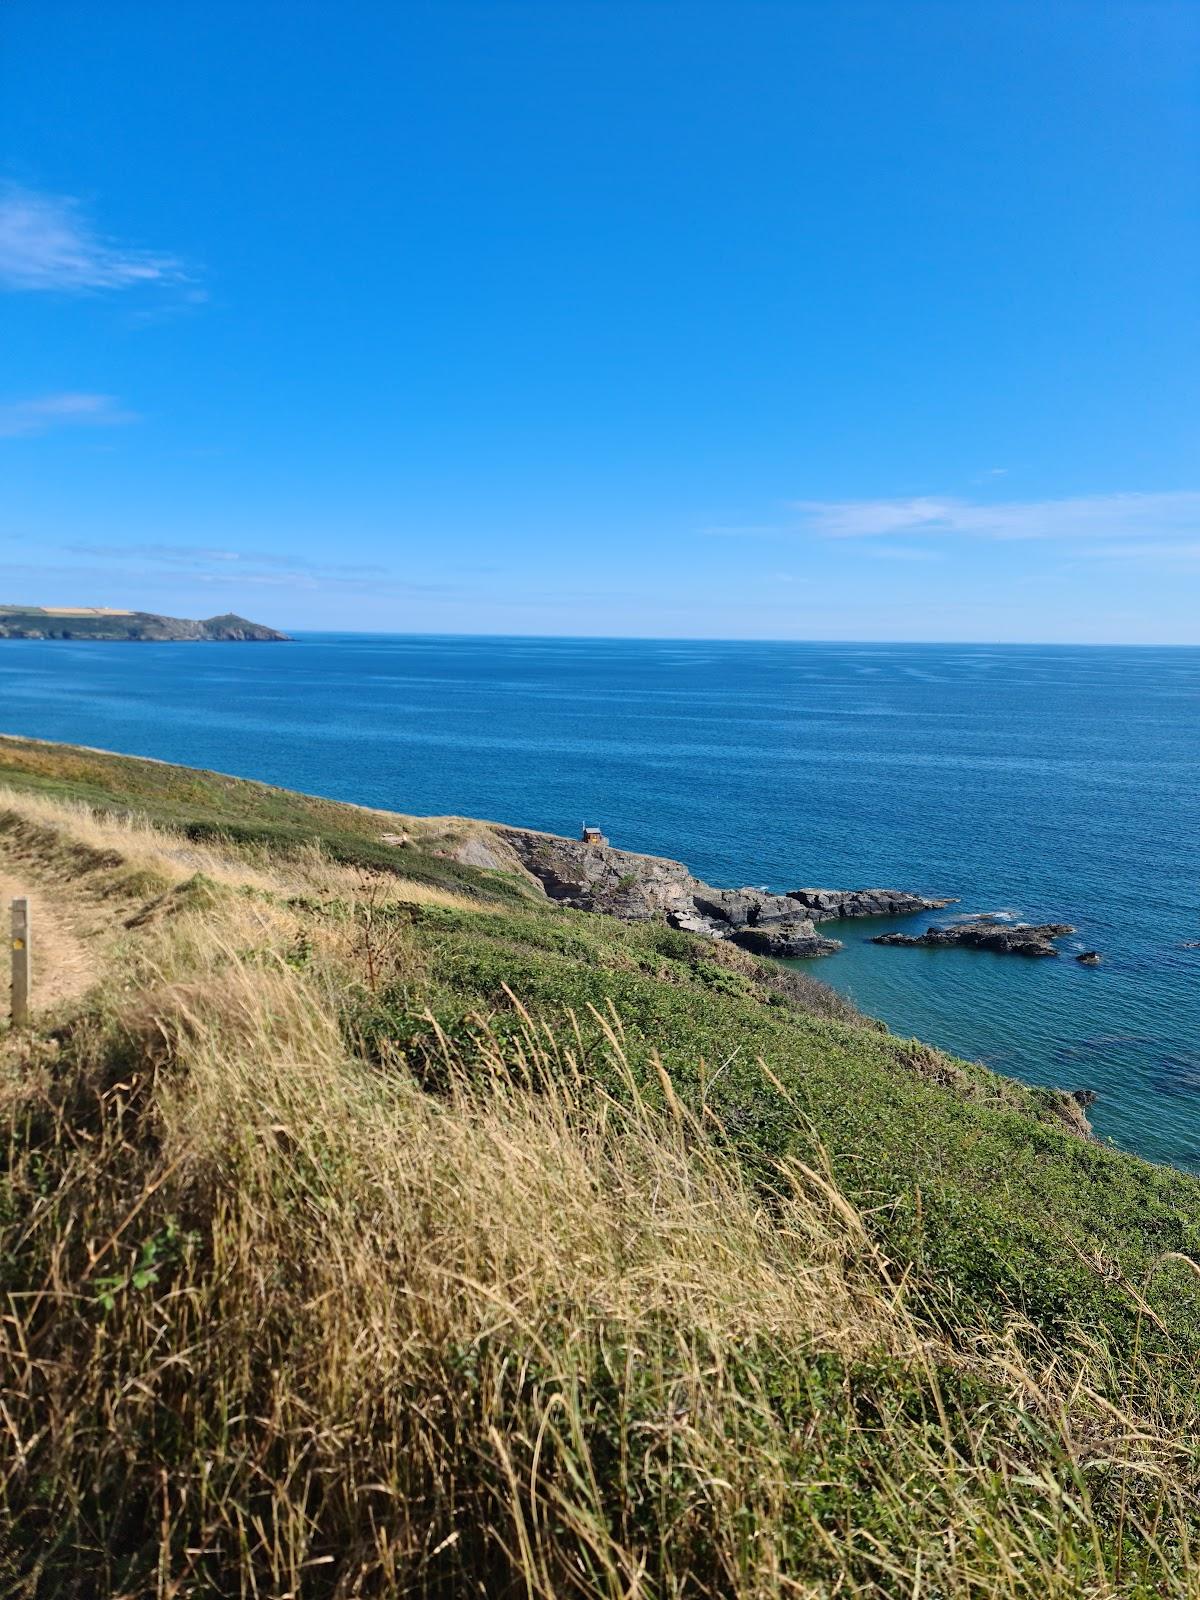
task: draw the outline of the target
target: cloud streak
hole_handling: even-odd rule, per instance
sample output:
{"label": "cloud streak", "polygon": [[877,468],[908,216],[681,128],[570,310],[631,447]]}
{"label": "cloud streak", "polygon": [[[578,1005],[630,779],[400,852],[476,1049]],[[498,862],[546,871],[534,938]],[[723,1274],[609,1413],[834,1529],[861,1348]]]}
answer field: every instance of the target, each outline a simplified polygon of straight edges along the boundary
{"label": "cloud streak", "polygon": [[248,568],[266,568],[261,581],[276,581],[274,568],[286,578],[294,576],[363,579],[387,575],[388,569],[377,564],[361,563],[332,563],[307,560],[296,555],[257,551],[237,551],[221,547],[185,544],[149,543],[110,544],[77,543],[65,546],[65,553],[103,560],[136,561],[197,571],[213,569],[211,576],[245,581]]}
{"label": "cloud streak", "polygon": [[0,439],[35,436],[63,426],[108,427],[127,424],[138,420],[136,413],[121,408],[114,396],[94,393],[66,392],[0,405]]}
{"label": "cloud streak", "polygon": [[[114,559],[118,547],[61,546],[58,553],[70,556],[70,561],[14,562],[5,560],[0,550],[0,576],[12,591],[14,583],[30,579],[37,592],[62,598],[63,603],[85,591],[117,595],[112,603],[142,605],[179,614],[194,614],[197,594],[207,591],[225,596],[224,604],[237,606],[236,594],[252,591],[321,595],[332,593],[358,598],[431,600],[477,593],[477,588],[461,582],[425,582],[398,578],[383,569],[306,565],[261,570],[232,563],[196,567],[137,559],[137,546],[126,547],[124,563]],[[163,599],[167,594],[179,595],[185,591],[194,599]],[[91,548],[94,565],[80,561]]]}
{"label": "cloud streak", "polygon": [[87,293],[182,281],[186,277],[181,262],[174,257],[122,246],[98,234],[89,224],[75,198],[49,195],[8,183],[0,189],[0,286],[11,291],[53,291],[69,293]]}
{"label": "cloud streak", "polygon": [[[462,582],[406,580],[398,577],[390,568],[374,563],[324,562],[286,553],[244,550],[198,544],[136,543],[79,543],[59,545],[58,553],[69,558],[76,573],[96,573],[106,585],[118,581],[136,588],[149,584],[184,583],[197,589],[220,589],[226,592],[259,589],[316,593],[337,592],[351,595],[405,597],[453,595],[467,591]],[[49,566],[38,571],[55,572],[68,569]]]}
{"label": "cloud streak", "polygon": [[800,518],[795,530],[831,539],[871,539],[892,537],[953,537],[990,540],[1160,540],[1200,534],[1200,491],[1179,491],[1156,493],[1122,493],[1033,501],[978,502],[956,497],[925,496],[903,499],[794,502],[791,508]]}

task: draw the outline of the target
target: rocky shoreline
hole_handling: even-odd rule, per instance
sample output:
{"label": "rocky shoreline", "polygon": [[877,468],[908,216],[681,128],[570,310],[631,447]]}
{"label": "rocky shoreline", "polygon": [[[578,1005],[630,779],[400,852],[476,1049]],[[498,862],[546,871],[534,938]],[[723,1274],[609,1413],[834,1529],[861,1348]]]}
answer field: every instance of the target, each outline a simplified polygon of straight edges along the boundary
{"label": "rocky shoreline", "polygon": [[[703,938],[731,943],[754,954],[785,960],[830,955],[844,947],[818,931],[821,923],[843,919],[905,916],[941,909],[956,902],[949,897],[933,898],[901,890],[798,888],[778,895],[761,888],[718,889],[697,878],[678,860],[615,849],[593,828],[577,839],[496,824],[476,825],[444,853],[474,867],[520,873],[549,897],[575,908],[631,922],[661,922]],[[1057,956],[1053,941],[1076,931],[1071,925],[1007,923],[993,914],[933,927],[916,936],[898,933],[878,934],[869,942],[894,946],[952,947],[956,945],[1035,956]],[[1094,1138],[1085,1110],[1095,1099],[1094,1091],[1082,1088],[1072,1092],[1050,1091],[1059,1117],[1071,1133],[1086,1139]],[[1075,958],[1089,965],[1100,961],[1098,952],[1086,951]],[[410,836],[388,834],[384,841],[407,846]]]}
{"label": "rocky shoreline", "polygon": [[698,879],[679,861],[615,849],[603,839],[572,839],[502,826],[493,830],[550,897],[584,910],[611,915],[626,921],[664,920],[673,927],[714,940],[727,940],[757,954],[790,959],[829,955],[842,948],[841,941],[820,935],[817,924],[836,919],[906,915],[943,908],[954,902],[890,889],[837,890],[801,887],[778,895],[758,888],[718,889]]}
{"label": "rocky shoreline", "polygon": [[[982,916],[961,923],[933,926],[916,936],[893,932],[876,936],[872,942],[878,945],[935,948],[958,946],[1029,957],[1056,957],[1059,953],[1053,941],[1077,931],[1073,925],[1062,923],[1035,924],[1002,922],[992,916]],[[1084,952],[1091,965],[1099,962],[1096,952]]]}
{"label": "rocky shoreline", "polygon": [[[878,888],[844,890],[804,887],[777,893],[754,887],[723,889],[707,884],[677,860],[614,848],[597,830],[587,828],[579,839],[491,824],[485,837],[473,834],[454,851],[458,858],[475,866],[520,870],[550,897],[576,908],[634,922],[657,920],[700,937],[731,942],[753,953],[778,959],[801,959],[831,955],[843,948],[843,943],[820,932],[820,924],[835,920],[902,917],[938,910],[958,902],[949,897],[929,897],[903,890]],[[869,942],[890,947],[948,948],[959,947],[1038,958],[1059,956],[1055,941],[1078,931],[1070,924],[1009,922],[994,913],[931,926],[917,935],[894,931],[875,935]],[[1074,958],[1083,965],[1099,965],[1101,954],[1088,949]]]}

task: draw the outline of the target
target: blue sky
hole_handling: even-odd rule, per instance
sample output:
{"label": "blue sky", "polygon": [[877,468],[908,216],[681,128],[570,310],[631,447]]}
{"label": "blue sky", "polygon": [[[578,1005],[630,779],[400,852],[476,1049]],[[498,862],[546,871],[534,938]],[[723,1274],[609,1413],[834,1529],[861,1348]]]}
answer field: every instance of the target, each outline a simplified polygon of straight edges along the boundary
{"label": "blue sky", "polygon": [[439,3],[7,0],[0,24],[0,598],[210,614],[231,608],[283,627],[611,635],[1200,643],[1200,91],[1200,6],[1166,3],[795,0],[782,4],[599,0]]}

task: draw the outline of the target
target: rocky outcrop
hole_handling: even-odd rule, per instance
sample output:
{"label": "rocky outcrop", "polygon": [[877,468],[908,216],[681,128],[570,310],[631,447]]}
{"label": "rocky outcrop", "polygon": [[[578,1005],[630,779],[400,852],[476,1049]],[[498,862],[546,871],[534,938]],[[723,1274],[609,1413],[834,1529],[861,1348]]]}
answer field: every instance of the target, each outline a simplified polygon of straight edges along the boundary
{"label": "rocky outcrop", "polygon": [[798,918],[805,921],[814,920],[805,908],[789,897],[753,889],[716,890],[693,879],[692,900],[697,911],[710,920],[736,929],[794,922]]}
{"label": "rocky outcrop", "polygon": [[663,858],[642,855],[553,835],[499,827],[493,831],[515,852],[526,872],[539,882],[548,896],[581,909],[607,913],[628,921],[660,920],[672,912],[693,910],[692,887],[700,887],[682,863]]}
{"label": "rocky outcrop", "polygon": [[[269,627],[249,621],[233,613],[227,613],[196,623],[180,622],[176,625],[181,630],[177,633],[168,632],[167,637],[192,638],[213,641],[240,642],[289,642],[288,636],[284,633]],[[168,623],[173,619],[156,619]]]}
{"label": "rocky outcrop", "polygon": [[795,919],[770,925],[737,928],[727,936],[731,942],[753,953],[778,959],[795,959],[829,955],[842,948],[842,942],[818,935],[812,921],[807,919]]}
{"label": "rocky outcrop", "polygon": [[891,890],[800,890],[782,895],[755,888],[719,889],[698,880],[678,861],[615,849],[606,843],[594,843],[516,829],[497,828],[493,832],[515,852],[525,871],[539,882],[549,896],[581,909],[609,914],[628,921],[664,920],[674,927],[704,937],[727,940],[760,954],[789,959],[830,954],[841,948],[840,942],[817,934],[815,923],[837,917],[903,914],[941,907],[949,903]]}
{"label": "rocky outcrop", "polygon": [[1076,1136],[1089,1141],[1095,1141],[1096,1137],[1087,1114],[1087,1108],[1097,1100],[1094,1090],[1078,1089],[1070,1092],[1050,1091],[1050,1109],[1058,1118],[1066,1130]]}
{"label": "rocky outcrop", "polygon": [[1001,922],[991,917],[981,917],[955,924],[933,926],[918,936],[894,933],[876,936],[872,942],[882,945],[935,948],[957,946],[1035,957],[1053,957],[1059,954],[1052,941],[1076,931],[1073,926],[1065,923],[1035,924]]}
{"label": "rocky outcrop", "polygon": [[1091,966],[1100,965],[1102,958],[1098,951],[1085,951],[1075,956],[1076,961],[1080,964]]}
{"label": "rocky outcrop", "polygon": [[901,891],[886,889],[869,889],[853,891],[840,891],[824,889],[797,889],[787,891],[787,898],[804,905],[815,921],[871,917],[894,917],[941,909],[957,902],[949,898],[930,899]]}
{"label": "rocky outcrop", "polygon": [[510,869],[510,863],[503,858],[502,854],[491,847],[484,837],[477,835],[471,835],[462,840],[454,852],[454,858],[466,865],[486,870],[504,871]]}

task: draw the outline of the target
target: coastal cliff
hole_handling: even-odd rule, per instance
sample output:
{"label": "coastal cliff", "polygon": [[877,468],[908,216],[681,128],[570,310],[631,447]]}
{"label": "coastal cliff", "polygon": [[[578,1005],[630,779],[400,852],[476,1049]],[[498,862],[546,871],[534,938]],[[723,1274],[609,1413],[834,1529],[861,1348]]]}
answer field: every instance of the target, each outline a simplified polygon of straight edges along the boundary
{"label": "coastal cliff", "polygon": [[[490,830],[511,849],[522,867],[551,897],[580,909],[607,914],[629,922],[661,920],[678,929],[714,940],[726,940],[759,954],[792,959],[828,955],[842,948],[841,941],[818,934],[816,924],[834,919],[905,915],[945,907],[953,902],[890,889],[837,890],[804,888],[776,894],[757,888],[718,889],[697,878],[680,861],[617,849],[603,841],[576,840],[527,830],[497,827]],[[473,859],[479,860],[476,840]]]}
{"label": "coastal cliff", "polygon": [[230,612],[202,620],[181,619],[145,612],[93,607],[48,607],[0,605],[0,639],[105,641],[110,642],[286,642],[288,635]]}
{"label": "coastal cliff", "polygon": [[[1018,1562],[1037,1574],[1047,1600],[1122,1593],[1106,1542],[1142,1480],[1157,1518],[1147,1536],[1130,1520],[1121,1557],[1147,1577],[1137,1592],[1184,1599],[1178,1552],[1200,1547],[1200,1473],[1185,1445],[1200,1377],[1200,1182],[1087,1138],[1083,1097],[1019,1083],[874,1023],[808,973],[665,923],[684,912],[752,934],[896,903],[885,891],[713,890],[679,863],[463,818],[402,816],[166,763],[0,737],[0,879],[32,905],[35,985],[30,1019],[0,1034],[0,1110],[7,1133],[0,1240],[9,1310],[0,1329],[6,1429],[24,1455],[0,1480],[1,1567],[25,1593],[159,1595],[164,1576],[218,1594],[330,1593],[524,1594],[520,1540],[544,1516],[545,1596],[619,1592],[575,1582],[597,1545],[649,1525],[636,1560],[685,1529],[706,1562],[698,1584],[641,1583],[649,1593],[761,1594],[762,1551],[787,1550],[799,1592],[1011,1600]],[[958,1585],[963,1553],[1001,1551],[1000,1583]],[[1094,1519],[1044,1582],[1064,1545],[1066,1493]],[[916,1550],[902,1587],[879,1578],[879,1549]]]}

